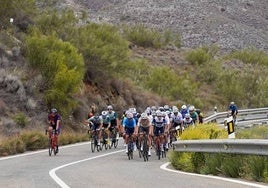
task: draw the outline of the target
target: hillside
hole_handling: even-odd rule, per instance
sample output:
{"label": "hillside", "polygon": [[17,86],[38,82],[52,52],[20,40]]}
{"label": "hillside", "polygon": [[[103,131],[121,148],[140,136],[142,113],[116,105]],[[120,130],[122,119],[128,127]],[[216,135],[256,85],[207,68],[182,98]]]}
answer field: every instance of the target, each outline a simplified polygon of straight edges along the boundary
{"label": "hillside", "polygon": [[[150,65],[164,65],[188,74],[194,73],[193,71],[194,67],[185,60],[185,51],[190,48],[194,48],[198,46],[215,44],[219,46],[223,52],[249,47],[268,50],[268,24],[267,1],[219,1],[199,1],[195,0],[189,1],[149,1],[137,0],[133,1],[119,0],[100,0],[96,1],[92,0],[63,0],[58,2],[57,6],[63,10],[65,6],[70,7],[76,11],[77,15],[81,15],[84,9],[89,16],[90,21],[99,22],[108,22],[114,24],[127,24],[142,23],[150,27],[161,29],[169,29],[181,33],[182,37],[182,48],[178,49],[172,46],[164,49],[152,49],[135,46],[131,49],[132,57],[145,59]],[[17,46],[20,46],[20,40],[10,34],[6,35],[8,32],[1,30],[0,51],[0,130],[5,135],[12,135],[21,131],[24,127],[28,128],[43,129],[46,125],[47,107],[44,100],[44,92],[42,89],[42,78],[37,71],[28,66],[25,62],[25,53]],[[87,75],[83,87],[74,97],[80,106],[70,113],[70,118],[65,117],[64,123],[72,125],[76,130],[86,116],[92,105],[96,106],[98,111],[102,110],[109,104],[113,104],[119,114],[128,107],[133,106],[141,110],[150,105],[177,104],[178,101],[168,101],[168,99],[161,97],[154,93],[147,92],[131,83],[128,79],[123,80],[111,79],[104,73],[97,76],[105,85],[97,85],[89,81],[94,75]],[[199,85],[199,94],[204,100],[206,107],[204,110],[209,113],[213,108],[215,102],[223,100],[212,93],[210,85]],[[226,62],[225,67],[233,69],[246,67],[238,62]],[[4,43],[12,40],[12,44]]]}
{"label": "hillside", "polygon": [[155,0],[146,1],[142,0],[111,0],[67,0],[67,4],[77,10],[86,9],[90,19],[96,22],[107,22],[115,24],[120,24],[124,23],[129,24],[142,23],[150,27],[157,28],[162,30],[169,29],[181,33],[182,37],[183,47],[190,48],[206,45],[216,44],[222,48],[220,49],[229,51],[235,49],[239,49],[249,47],[260,49],[268,50],[268,1],[262,0],[225,0],[217,1],[205,0],[201,1],[197,0]]}

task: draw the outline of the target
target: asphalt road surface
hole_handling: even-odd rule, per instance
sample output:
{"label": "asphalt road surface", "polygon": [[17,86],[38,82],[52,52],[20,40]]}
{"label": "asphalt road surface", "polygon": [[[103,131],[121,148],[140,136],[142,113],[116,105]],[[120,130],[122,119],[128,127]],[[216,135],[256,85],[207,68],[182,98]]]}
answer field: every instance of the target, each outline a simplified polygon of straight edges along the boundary
{"label": "asphalt road surface", "polygon": [[259,184],[252,182],[240,181],[236,179],[231,179],[193,174],[173,170],[168,165],[168,159],[166,158],[159,160],[153,152],[148,162],[144,162],[138,155],[138,152],[134,153],[134,160],[128,160],[121,142],[117,149],[110,149],[93,153],[90,150],[90,144],[87,142],[61,147],[58,155],[49,157],[47,150],[42,150],[35,152],[28,152],[24,154],[13,156],[0,158],[0,187],[11,188],[71,188],[116,188],[120,187],[133,188],[166,188],[164,187],[173,188],[207,188],[211,187],[216,188],[241,188],[258,187],[263,188],[268,186],[267,184]]}

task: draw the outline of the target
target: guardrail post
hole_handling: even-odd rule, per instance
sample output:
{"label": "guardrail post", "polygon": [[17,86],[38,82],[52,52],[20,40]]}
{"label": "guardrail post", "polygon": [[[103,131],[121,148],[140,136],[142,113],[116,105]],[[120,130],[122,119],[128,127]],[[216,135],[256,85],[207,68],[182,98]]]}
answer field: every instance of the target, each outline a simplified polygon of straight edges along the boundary
{"label": "guardrail post", "polygon": [[235,129],[233,117],[232,116],[227,118],[224,120],[225,127],[226,126],[227,126],[228,136],[228,138],[233,139],[235,138]]}

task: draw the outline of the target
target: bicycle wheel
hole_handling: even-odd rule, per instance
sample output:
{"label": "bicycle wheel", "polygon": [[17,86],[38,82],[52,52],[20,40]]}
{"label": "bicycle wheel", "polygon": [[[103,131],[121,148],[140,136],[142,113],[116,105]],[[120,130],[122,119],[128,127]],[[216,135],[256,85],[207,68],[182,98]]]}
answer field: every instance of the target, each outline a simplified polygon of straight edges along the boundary
{"label": "bicycle wheel", "polygon": [[148,155],[149,147],[147,141],[147,140],[146,138],[143,142],[143,155],[144,161],[148,161]]}
{"label": "bicycle wheel", "polygon": [[51,156],[52,152],[52,146],[51,148],[52,144],[52,140],[50,138],[49,141],[49,147],[48,145],[49,156]]}
{"label": "bicycle wheel", "polygon": [[113,143],[114,148],[117,148],[118,144],[118,139],[115,139]]}
{"label": "bicycle wheel", "polygon": [[161,156],[161,151],[160,142],[159,138],[157,138],[156,145],[156,151],[158,159],[160,160]]}
{"label": "bicycle wheel", "polygon": [[91,150],[93,154],[95,151],[95,140],[93,138],[91,141]]}

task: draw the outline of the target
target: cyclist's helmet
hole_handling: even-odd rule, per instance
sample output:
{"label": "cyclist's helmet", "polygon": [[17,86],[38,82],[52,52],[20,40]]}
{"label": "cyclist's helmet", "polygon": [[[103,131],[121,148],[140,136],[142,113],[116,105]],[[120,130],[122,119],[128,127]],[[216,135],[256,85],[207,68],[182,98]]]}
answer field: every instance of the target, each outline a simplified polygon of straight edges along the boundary
{"label": "cyclist's helmet", "polygon": [[154,116],[156,116],[156,111],[152,111],[151,115]]}
{"label": "cyclist's helmet", "polygon": [[164,107],[165,111],[166,111],[170,110],[169,105],[164,105]]}
{"label": "cyclist's helmet", "polygon": [[182,105],[181,109],[183,109],[183,110],[187,109],[187,106],[186,105]]}
{"label": "cyclist's helmet", "polygon": [[57,109],[56,108],[52,108],[51,111],[52,113],[56,113],[57,111]]}
{"label": "cyclist's helmet", "polygon": [[165,111],[164,107],[160,106],[159,109],[161,112]]}
{"label": "cyclist's helmet", "polygon": [[156,116],[158,117],[162,117],[162,112],[159,110],[156,111]]}
{"label": "cyclist's helmet", "polygon": [[178,110],[177,106],[172,106],[172,111],[175,112],[173,111]]}
{"label": "cyclist's helmet", "polygon": [[113,109],[112,105],[108,105],[107,108],[107,110],[113,110]]}
{"label": "cyclist's helmet", "polygon": [[157,107],[155,106],[151,106],[151,111],[156,111],[157,109]]}
{"label": "cyclist's helmet", "polygon": [[174,114],[179,112],[179,111],[176,107],[174,110],[173,108],[173,112]]}
{"label": "cyclist's helmet", "polygon": [[126,117],[129,119],[133,118],[133,113],[129,111],[127,112],[126,113]]}
{"label": "cyclist's helmet", "polygon": [[192,112],[196,109],[195,108],[192,104],[189,108],[189,111]]}
{"label": "cyclist's helmet", "polygon": [[141,119],[147,119],[147,117],[148,117],[146,113],[142,113],[141,115]]}
{"label": "cyclist's helmet", "polygon": [[106,117],[108,113],[107,111],[102,111],[101,115],[104,117]]}
{"label": "cyclist's helmet", "polygon": [[188,119],[190,118],[190,114],[188,112],[186,115],[185,113],[185,118]]}
{"label": "cyclist's helmet", "polygon": [[99,113],[95,113],[94,116],[95,119],[98,119],[99,117]]}
{"label": "cyclist's helmet", "polygon": [[234,105],[235,104],[232,100],[232,102],[230,102],[230,105]]}

